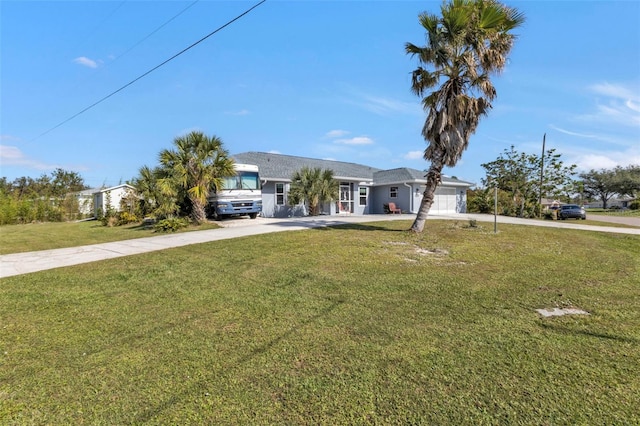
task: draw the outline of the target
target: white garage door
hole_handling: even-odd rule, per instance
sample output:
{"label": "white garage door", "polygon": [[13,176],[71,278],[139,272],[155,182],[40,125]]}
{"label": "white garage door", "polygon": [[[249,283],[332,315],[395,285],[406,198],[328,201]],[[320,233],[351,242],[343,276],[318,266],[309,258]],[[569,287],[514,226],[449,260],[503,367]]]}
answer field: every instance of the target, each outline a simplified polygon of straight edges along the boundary
{"label": "white garage door", "polygon": [[431,208],[431,213],[441,214],[445,214],[456,213],[456,189],[454,188],[439,187],[436,190],[434,202]]}

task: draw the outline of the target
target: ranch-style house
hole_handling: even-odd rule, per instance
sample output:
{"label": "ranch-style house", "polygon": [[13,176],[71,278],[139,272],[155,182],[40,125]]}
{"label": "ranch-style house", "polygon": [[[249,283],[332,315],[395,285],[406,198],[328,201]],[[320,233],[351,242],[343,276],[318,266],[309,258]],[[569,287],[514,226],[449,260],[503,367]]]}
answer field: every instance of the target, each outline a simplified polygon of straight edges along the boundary
{"label": "ranch-style house", "polygon": [[[289,206],[287,198],[293,174],[303,167],[329,169],[333,171],[334,178],[339,182],[339,199],[334,202],[323,204],[321,212],[327,215],[350,215],[381,214],[385,213],[385,204],[393,203],[405,213],[417,213],[425,188],[426,180],[424,171],[405,167],[385,170],[354,163],[259,152],[245,152],[232,156],[237,163],[258,165],[262,182],[263,217],[279,217],[302,216],[308,214],[304,205]],[[443,177],[430,212],[434,214],[466,213],[466,191],[475,184],[452,178]]]}

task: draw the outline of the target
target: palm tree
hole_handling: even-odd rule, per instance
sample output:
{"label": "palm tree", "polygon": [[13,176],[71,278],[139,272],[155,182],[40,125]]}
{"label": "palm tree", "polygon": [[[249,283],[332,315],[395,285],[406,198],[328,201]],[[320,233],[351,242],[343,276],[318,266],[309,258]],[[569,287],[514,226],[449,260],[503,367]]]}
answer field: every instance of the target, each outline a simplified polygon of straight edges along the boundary
{"label": "palm tree", "polygon": [[289,193],[289,204],[294,205],[305,202],[308,203],[309,211],[309,215],[314,216],[320,214],[320,208],[323,203],[334,201],[338,196],[338,183],[333,177],[333,171],[328,169],[312,168],[304,167],[294,173]]}
{"label": "palm tree", "polygon": [[454,0],[441,6],[441,16],[425,13],[419,14],[419,22],[426,32],[427,42],[422,48],[407,42],[404,48],[407,54],[418,58],[419,66],[412,73],[412,92],[421,97],[430,89],[436,89],[421,100],[427,115],[422,134],[428,145],[424,152],[424,158],[431,163],[426,175],[427,182],[418,214],[411,228],[415,232],[422,232],[437,186],[441,181],[441,173],[444,166],[454,166],[467,148],[470,136],[475,132],[480,118],[487,114],[496,95],[496,90],[489,78],[490,74],[500,72],[504,67],[515,38],[510,32],[524,22],[523,14],[494,0]]}
{"label": "palm tree", "polygon": [[201,132],[194,131],[185,136],[179,137],[174,140],[175,150],[164,150],[159,153],[160,163],[169,176],[161,181],[166,193],[167,187],[175,189],[177,193],[183,192],[190,203],[192,220],[198,224],[206,221],[205,208],[208,195],[212,188],[219,188],[222,184],[222,177],[235,174],[234,162],[223,147],[223,141],[216,136],[208,137]]}
{"label": "palm tree", "polygon": [[162,219],[173,216],[178,209],[178,205],[176,204],[175,189],[170,186],[163,187],[161,184],[167,175],[163,168],[157,167],[152,169],[145,165],[140,168],[137,177],[132,180],[131,185],[135,187],[140,201],[140,210],[143,215],[151,214],[155,215],[158,219]]}

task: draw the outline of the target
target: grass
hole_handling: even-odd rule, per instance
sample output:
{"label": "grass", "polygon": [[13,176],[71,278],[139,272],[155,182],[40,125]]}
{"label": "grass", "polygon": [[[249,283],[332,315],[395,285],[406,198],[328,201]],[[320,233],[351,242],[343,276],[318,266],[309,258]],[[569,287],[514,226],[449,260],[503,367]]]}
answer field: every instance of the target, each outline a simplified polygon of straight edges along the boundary
{"label": "grass", "polygon": [[[422,236],[405,232],[411,222],[395,221],[272,234],[202,244],[4,279],[0,288],[0,424],[445,424],[636,424],[640,423],[640,237],[558,229],[502,225],[497,235],[487,223],[475,229],[451,222],[433,220]],[[534,308],[578,306],[591,314],[541,319]]]}
{"label": "grass", "polygon": [[611,210],[597,209],[588,209],[586,210],[588,214],[601,215],[611,216],[630,217],[640,217],[640,210],[631,210],[627,209],[623,210]]}
{"label": "grass", "polygon": [[[557,221],[560,223],[574,224],[581,225],[593,226],[604,227],[632,228],[637,228],[637,226],[601,221],[597,219],[597,215],[587,215],[587,220],[576,219],[572,219],[574,218],[564,220],[558,219]],[[541,219],[544,220],[552,220],[550,219]]]}
{"label": "grass", "polygon": [[[58,222],[38,223],[19,225],[8,225],[0,227],[0,255],[5,254],[79,246],[146,237],[156,235],[152,226],[136,224],[114,227],[103,226],[100,221],[87,221],[83,222]],[[207,223],[199,226],[191,226],[179,232],[217,228],[216,223]]]}

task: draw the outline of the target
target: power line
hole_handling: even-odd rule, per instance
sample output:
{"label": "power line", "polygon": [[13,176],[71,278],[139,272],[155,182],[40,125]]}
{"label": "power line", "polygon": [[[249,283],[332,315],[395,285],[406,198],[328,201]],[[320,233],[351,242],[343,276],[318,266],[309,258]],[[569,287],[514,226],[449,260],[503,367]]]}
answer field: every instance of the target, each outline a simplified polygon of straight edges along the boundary
{"label": "power line", "polygon": [[184,8],[179,12],[154,30],[129,48],[124,52],[113,59],[110,63],[112,63],[124,56],[143,42],[145,41],[160,30],[196,4],[200,0],[195,0]]}
{"label": "power line", "polygon": [[123,0],[103,19],[97,24],[89,34],[77,47],[81,46],[89,40],[105,25],[105,23],[109,21],[116,13],[128,0]]}
{"label": "power line", "polygon": [[32,142],[58,128],[87,111],[128,87],[146,76],[184,53],[202,42],[246,15],[268,0],[262,0],[253,6],[200,39],[163,62],[149,70],[123,86],[97,101],[82,110],[39,135],[30,141]]}

